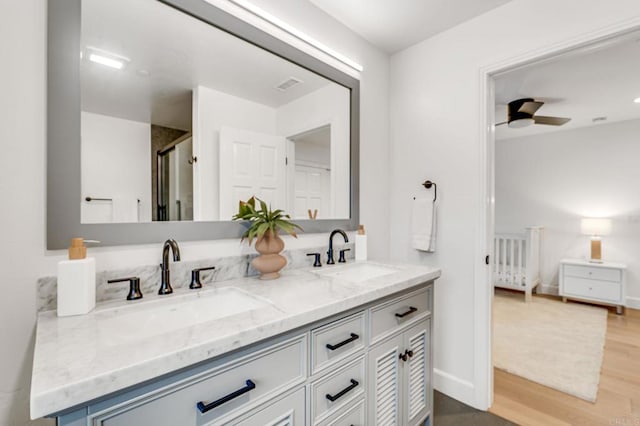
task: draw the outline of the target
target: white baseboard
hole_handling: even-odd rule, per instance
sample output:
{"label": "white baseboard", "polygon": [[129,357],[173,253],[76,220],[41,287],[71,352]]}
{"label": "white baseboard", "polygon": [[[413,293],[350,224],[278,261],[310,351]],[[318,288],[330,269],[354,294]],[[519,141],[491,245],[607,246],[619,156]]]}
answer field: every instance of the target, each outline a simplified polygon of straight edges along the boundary
{"label": "white baseboard", "polygon": [[627,296],[626,299],[626,307],[633,309],[640,309],[640,298],[638,297],[633,297]]}
{"label": "white baseboard", "polygon": [[559,293],[559,288],[557,285],[541,284],[537,287],[538,293],[550,295],[558,295]]}
{"label": "white baseboard", "polygon": [[475,388],[472,382],[464,380],[435,368],[433,370],[433,384],[435,389],[446,395],[470,406],[475,406]]}

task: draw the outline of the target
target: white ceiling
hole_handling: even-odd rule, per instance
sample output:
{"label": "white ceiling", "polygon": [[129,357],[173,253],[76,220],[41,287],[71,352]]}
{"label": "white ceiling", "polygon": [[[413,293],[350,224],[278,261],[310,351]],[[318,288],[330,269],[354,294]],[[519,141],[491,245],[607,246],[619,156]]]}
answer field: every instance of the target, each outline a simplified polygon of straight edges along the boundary
{"label": "white ceiling", "polygon": [[[282,105],[332,83],[328,80],[161,3],[157,1],[103,0],[82,0],[82,45],[84,58],[81,62],[82,110],[133,120],[188,130],[191,128],[191,92],[194,87],[201,85],[273,107]],[[120,71],[87,61],[88,55],[86,49],[89,45],[130,59],[129,63]],[[274,88],[291,76],[303,81],[283,93]]]}
{"label": "white ceiling", "polygon": [[504,4],[511,0],[308,0],[378,47],[389,53],[394,53],[488,11]]}
{"label": "white ceiling", "polygon": [[[569,117],[573,120],[562,126],[534,125],[519,129],[511,129],[504,125],[496,127],[496,139],[505,139],[557,131],[562,131],[582,127],[640,118],[640,105],[632,101],[640,96],[640,34],[636,33],[615,40],[572,52],[501,75],[496,78],[496,122],[506,121],[507,105],[509,101],[525,97],[530,97],[547,102],[538,110],[537,115]],[[594,123],[592,119],[598,117],[607,117],[606,121]]]}

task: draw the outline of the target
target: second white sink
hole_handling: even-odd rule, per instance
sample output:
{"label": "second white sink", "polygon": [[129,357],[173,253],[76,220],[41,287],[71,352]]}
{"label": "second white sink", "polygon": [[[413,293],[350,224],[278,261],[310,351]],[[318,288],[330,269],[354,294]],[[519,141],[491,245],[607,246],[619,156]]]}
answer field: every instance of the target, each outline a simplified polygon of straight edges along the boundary
{"label": "second white sink", "polygon": [[329,267],[325,270],[314,270],[313,272],[321,276],[337,278],[350,282],[357,283],[363,282],[380,277],[392,274],[397,272],[400,270],[385,266],[368,263],[354,263],[345,265]]}

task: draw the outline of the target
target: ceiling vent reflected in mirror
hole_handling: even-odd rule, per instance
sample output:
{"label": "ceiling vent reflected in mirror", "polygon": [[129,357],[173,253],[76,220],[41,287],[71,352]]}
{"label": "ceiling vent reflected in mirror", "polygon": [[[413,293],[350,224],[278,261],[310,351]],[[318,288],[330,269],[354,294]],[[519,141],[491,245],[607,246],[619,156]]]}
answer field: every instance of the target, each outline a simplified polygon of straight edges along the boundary
{"label": "ceiling vent reflected in mirror", "polygon": [[289,77],[289,78],[281,83],[275,87],[278,91],[284,92],[291,88],[292,87],[297,85],[303,83],[303,81],[294,77]]}

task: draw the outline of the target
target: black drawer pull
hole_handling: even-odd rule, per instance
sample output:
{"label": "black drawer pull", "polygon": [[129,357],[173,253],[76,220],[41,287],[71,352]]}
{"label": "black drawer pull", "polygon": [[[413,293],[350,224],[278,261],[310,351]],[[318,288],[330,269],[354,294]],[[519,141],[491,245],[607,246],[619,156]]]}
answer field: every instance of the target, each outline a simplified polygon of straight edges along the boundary
{"label": "black drawer pull", "polygon": [[399,318],[402,318],[417,311],[418,309],[414,307],[410,307],[409,310],[401,314],[396,313],[395,316]]}
{"label": "black drawer pull", "polygon": [[359,385],[359,382],[353,379],[350,380],[351,384],[352,385],[350,385],[338,393],[334,395],[326,394],[326,398],[332,402],[336,401],[338,399],[343,396],[347,393],[352,390]]}
{"label": "black drawer pull", "polygon": [[335,350],[345,345],[358,339],[359,337],[360,336],[354,333],[349,334],[351,337],[345,340],[334,345],[330,344],[326,344],[326,348],[330,350]]}
{"label": "black drawer pull", "polygon": [[247,380],[245,387],[229,394],[213,402],[206,404],[201,401],[197,403],[197,407],[201,413],[205,413],[221,405],[234,399],[243,394],[255,389],[256,385],[252,380]]}

